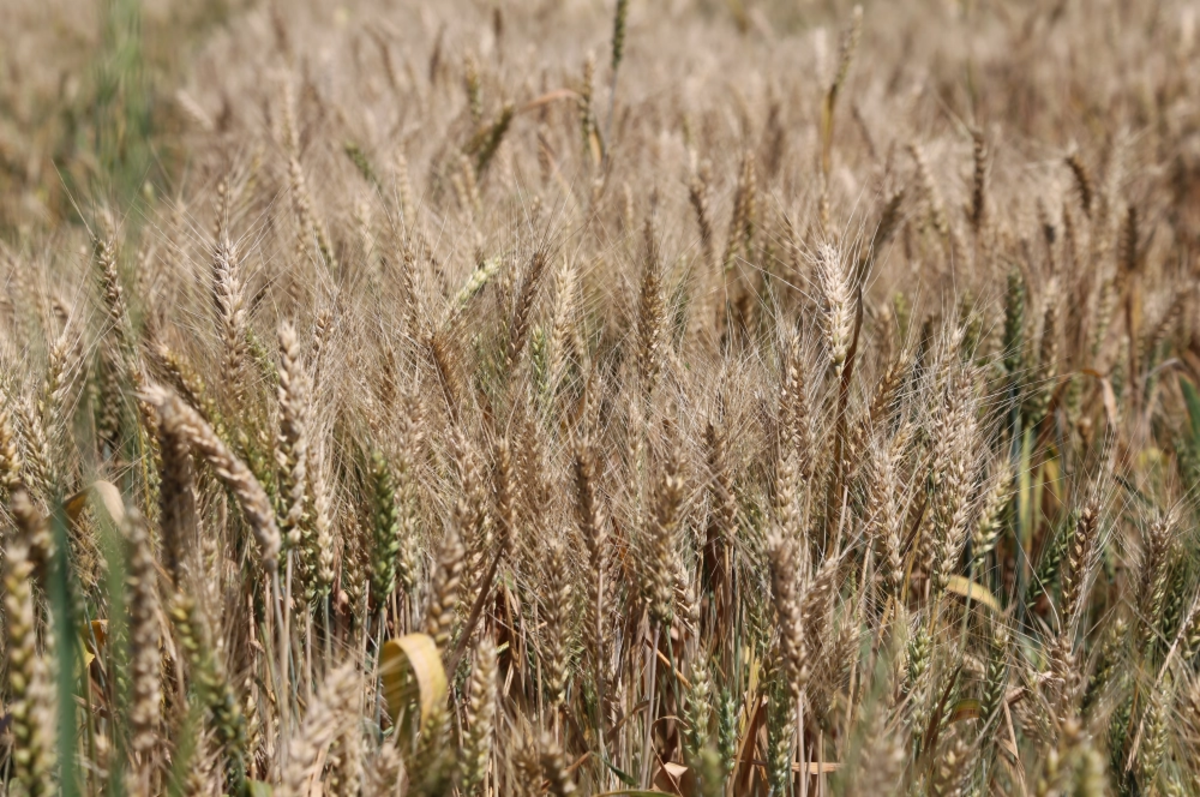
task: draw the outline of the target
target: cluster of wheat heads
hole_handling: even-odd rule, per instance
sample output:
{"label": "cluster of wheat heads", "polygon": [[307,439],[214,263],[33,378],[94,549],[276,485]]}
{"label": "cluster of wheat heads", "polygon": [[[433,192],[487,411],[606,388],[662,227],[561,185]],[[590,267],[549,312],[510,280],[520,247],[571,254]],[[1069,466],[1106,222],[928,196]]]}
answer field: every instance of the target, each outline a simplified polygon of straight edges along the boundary
{"label": "cluster of wheat heads", "polygon": [[416,12],[366,4],[358,17],[317,2],[252,9],[196,56],[195,80],[179,92],[192,166],[175,195],[141,219],[96,208],[85,230],[5,247],[0,325],[0,497],[3,507],[3,785],[12,794],[887,794],[1200,794],[1200,565],[1195,556],[1200,438],[1198,289],[1200,85],[1193,6],[1133,3],[847,7],[815,20],[759,5],[564,2],[519,8],[453,2]]}

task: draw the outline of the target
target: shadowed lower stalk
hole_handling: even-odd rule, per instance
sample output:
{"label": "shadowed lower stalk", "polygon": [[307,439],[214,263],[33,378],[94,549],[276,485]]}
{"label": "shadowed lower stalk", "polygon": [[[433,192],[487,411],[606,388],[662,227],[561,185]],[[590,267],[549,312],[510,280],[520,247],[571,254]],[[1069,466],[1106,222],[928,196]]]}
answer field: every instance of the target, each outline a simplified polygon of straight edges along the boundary
{"label": "shadowed lower stalk", "polygon": [[641,754],[641,787],[644,791],[649,788],[653,774],[654,767],[652,763],[653,743],[653,729],[655,718],[656,694],[656,675],[659,663],[657,657],[660,633],[662,626],[654,622],[650,646],[646,654],[648,704],[646,710],[646,716]]}

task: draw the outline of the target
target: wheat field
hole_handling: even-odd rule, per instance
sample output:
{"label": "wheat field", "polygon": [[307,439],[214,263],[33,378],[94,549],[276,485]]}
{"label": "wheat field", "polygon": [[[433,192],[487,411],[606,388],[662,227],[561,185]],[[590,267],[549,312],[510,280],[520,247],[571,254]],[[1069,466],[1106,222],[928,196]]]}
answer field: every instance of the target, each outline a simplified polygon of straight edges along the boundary
{"label": "wheat field", "polygon": [[0,794],[25,795],[910,795],[1200,795],[1200,6],[1192,0],[902,0],[852,3],[778,0],[247,1],[13,0],[0,80]]}

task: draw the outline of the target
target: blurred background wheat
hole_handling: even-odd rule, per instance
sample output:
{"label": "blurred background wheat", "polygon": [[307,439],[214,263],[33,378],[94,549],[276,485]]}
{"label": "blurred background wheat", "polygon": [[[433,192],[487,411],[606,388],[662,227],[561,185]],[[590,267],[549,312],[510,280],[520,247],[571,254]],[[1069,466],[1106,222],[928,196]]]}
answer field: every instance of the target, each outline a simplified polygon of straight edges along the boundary
{"label": "blurred background wheat", "polygon": [[1200,53],[1195,2],[919,0],[867,3],[710,0],[387,3],[12,0],[0,41],[0,545],[2,549],[0,787],[4,794],[567,795],[1200,794],[1200,325]]}

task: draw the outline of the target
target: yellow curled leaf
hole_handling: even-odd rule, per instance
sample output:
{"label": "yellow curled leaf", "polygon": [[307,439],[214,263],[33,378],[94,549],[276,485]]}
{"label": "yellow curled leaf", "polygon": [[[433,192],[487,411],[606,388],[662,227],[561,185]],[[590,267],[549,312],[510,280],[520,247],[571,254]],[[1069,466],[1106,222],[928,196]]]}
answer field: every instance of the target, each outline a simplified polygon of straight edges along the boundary
{"label": "yellow curled leaf", "polygon": [[677,763],[669,762],[664,762],[661,766],[660,773],[665,775],[669,779],[671,788],[678,789],[684,777],[688,772],[688,767]]}
{"label": "yellow curled leaf", "polygon": [[90,622],[90,632],[83,633],[83,654],[85,667],[91,665],[105,645],[107,634],[107,620],[98,619]]}
{"label": "yellow curled leaf", "polygon": [[447,692],[447,680],[440,654],[432,638],[423,633],[415,633],[387,641],[382,648],[380,662],[380,672],[384,696],[390,718],[395,723],[408,714],[415,703],[418,707],[421,725],[427,722],[433,711],[445,700]]}
{"label": "yellow curled leaf", "polygon": [[946,588],[948,591],[984,605],[996,612],[1000,612],[1001,608],[997,600],[985,586],[970,580],[960,575],[956,575],[949,578]]}
{"label": "yellow curled leaf", "polygon": [[77,521],[85,508],[89,497],[102,506],[113,522],[119,525],[124,521],[126,514],[124,502],[118,489],[110,482],[103,480],[97,480],[85,489],[66,499],[65,507],[69,517],[72,521]]}
{"label": "yellow curled leaf", "polygon": [[962,721],[968,719],[978,719],[980,716],[980,704],[978,700],[970,699],[964,699],[959,701],[952,706],[949,721],[950,723]]}
{"label": "yellow curled leaf", "polygon": [[107,625],[108,621],[103,619],[97,619],[90,622],[91,630],[91,637],[87,640],[89,645],[94,638],[96,646],[101,648],[105,645],[107,634]]}

